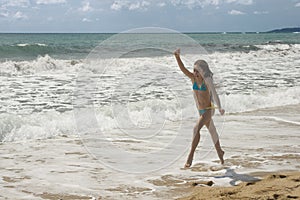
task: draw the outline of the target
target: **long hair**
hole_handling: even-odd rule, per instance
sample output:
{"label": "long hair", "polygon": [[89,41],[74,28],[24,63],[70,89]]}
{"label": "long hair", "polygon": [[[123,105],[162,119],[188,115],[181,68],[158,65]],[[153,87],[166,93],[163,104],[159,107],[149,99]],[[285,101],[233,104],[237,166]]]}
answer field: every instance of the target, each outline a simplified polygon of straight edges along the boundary
{"label": "long hair", "polygon": [[[202,72],[204,73],[200,75],[204,76],[202,77],[204,78],[211,77],[212,79],[213,74],[209,68],[208,63],[206,61],[202,60],[197,60],[194,64],[194,68],[199,72],[203,71]],[[200,70],[201,68],[202,70]]]}

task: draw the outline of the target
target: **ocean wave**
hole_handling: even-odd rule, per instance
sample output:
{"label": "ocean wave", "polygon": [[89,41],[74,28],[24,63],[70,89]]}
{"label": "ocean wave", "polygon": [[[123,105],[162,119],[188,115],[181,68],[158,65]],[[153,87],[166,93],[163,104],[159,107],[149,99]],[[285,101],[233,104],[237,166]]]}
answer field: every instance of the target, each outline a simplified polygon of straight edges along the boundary
{"label": "ocean wave", "polygon": [[290,50],[291,51],[298,50],[299,52],[299,46],[300,44],[292,44],[286,43],[279,41],[272,41],[262,44],[206,44],[202,45],[208,52],[212,53],[216,52],[225,53],[232,53],[230,52],[237,53],[245,53],[268,50],[270,53],[275,52],[282,51],[286,51]]}
{"label": "ocean wave", "polygon": [[64,59],[71,57],[76,57],[83,58],[88,55],[88,53],[94,48],[91,46],[78,46],[76,45],[72,46],[56,45],[52,45],[41,43],[32,43],[34,44],[26,43],[17,43],[19,44],[9,45],[0,45],[0,61],[11,60],[19,61],[26,60],[32,60],[38,57],[39,56],[51,55],[52,57],[56,57]]}
{"label": "ocean wave", "polygon": [[300,92],[300,87],[290,87],[292,88],[268,89],[263,89],[259,91],[254,92],[251,94],[245,95],[247,94],[233,94],[225,96],[224,102],[225,104],[224,106],[228,113],[240,113],[262,109],[282,106],[286,106],[291,105],[300,104],[300,98],[299,100]]}
{"label": "ocean wave", "polygon": [[224,53],[239,52],[243,52],[258,51],[262,49],[258,46],[253,44],[216,44],[210,43],[212,44],[202,44],[202,46],[207,52],[212,53],[217,52]]}
{"label": "ocean wave", "polygon": [[164,121],[178,121],[182,119],[181,116],[180,109],[165,101],[157,100],[152,100],[148,101],[142,101],[131,103],[124,107],[119,105],[95,107],[75,108],[72,111],[60,112],[54,110],[50,110],[42,112],[34,112],[30,114],[23,115],[10,113],[0,113],[0,142],[9,142],[47,139],[64,136],[65,137],[73,137],[78,135],[95,131],[106,131],[116,129],[128,129],[132,128],[141,129],[146,128],[152,125],[164,125]]}
{"label": "ocean wave", "polygon": [[[152,127],[164,126],[165,121],[177,122],[196,119],[198,115],[196,107],[193,101],[192,92],[189,98],[184,98],[185,102],[177,102],[177,100],[165,100],[157,99],[136,101],[120,105],[114,104],[104,106],[96,105],[85,108],[77,108],[74,104],[74,110],[62,112],[51,110],[40,112],[35,112],[24,115],[8,113],[0,113],[0,142],[9,142],[22,141],[53,138],[62,136],[67,137],[78,137],[78,132],[82,133],[86,133],[97,130],[100,131],[110,131],[116,129],[122,129],[126,130],[133,129],[148,129]],[[240,94],[236,94],[224,96],[221,95],[221,100],[227,114],[235,114],[275,107],[280,107],[300,104],[299,95],[300,97],[300,86],[283,90],[266,90],[257,92],[250,95]],[[214,113],[219,116],[218,110]]]}
{"label": "ocean wave", "polygon": [[[124,126],[130,125],[134,127],[147,127],[152,123],[159,123],[164,120],[176,121],[196,119],[198,115],[193,98],[190,81],[185,79],[176,64],[173,55],[156,57],[109,59],[101,59],[88,63],[83,60],[59,59],[47,55],[39,57],[32,61],[8,61],[0,63],[0,76],[2,84],[0,119],[0,141],[5,142],[51,138],[64,135],[77,135],[76,124],[74,117],[75,110],[70,110],[77,106],[70,99],[77,97],[72,91],[80,90],[84,97],[89,97],[84,87],[93,81],[97,87],[92,92],[91,99],[83,99],[93,103],[96,108],[93,112],[101,130],[110,130],[118,128],[118,118]],[[262,46],[260,50],[247,53],[241,52],[220,52],[200,56],[204,59],[208,59],[209,63],[216,61],[211,67],[213,72],[223,106],[228,114],[241,113],[274,107],[300,104],[299,67],[299,55],[300,45],[275,44],[270,46],[276,50],[269,50],[269,46]],[[126,109],[122,114],[118,108],[113,113],[111,105],[113,100],[109,92],[114,91],[116,86],[121,92],[113,96]],[[182,57],[189,70],[193,65],[193,61],[199,59],[199,55],[188,55],[183,53]],[[79,113],[80,119],[89,125],[90,118]],[[88,78],[84,79],[85,73],[81,74],[84,82],[79,82],[77,74],[87,71]],[[176,98],[183,95],[185,100],[176,105],[176,99]],[[109,67],[104,79],[102,73],[105,66]],[[57,104],[66,109],[57,109]],[[88,131],[94,124],[84,129]],[[79,88],[81,83],[84,88]],[[117,112],[124,115],[116,115]]]}
{"label": "ocean wave", "polygon": [[14,46],[24,47],[29,46],[48,46],[48,45],[41,43],[27,44],[29,43],[19,43],[21,44],[11,45]]}
{"label": "ocean wave", "polygon": [[[197,119],[198,115],[195,105],[191,103],[184,105],[186,107],[175,107],[171,108],[166,106],[166,104],[153,101],[151,105],[147,102],[137,102],[132,104],[128,107],[125,107],[123,111],[117,110],[118,107],[113,108],[109,106],[94,109],[87,112],[83,110],[76,110],[77,114],[75,116],[73,111],[69,111],[62,113],[55,111],[50,111],[37,113],[33,113],[29,115],[23,116],[15,114],[4,113],[0,114],[0,142],[12,142],[49,139],[60,137],[78,137],[79,132],[83,134],[95,131],[110,131],[116,129],[122,129],[126,130],[151,128],[153,126],[157,127],[159,126],[163,127],[166,120],[176,122]],[[282,98],[283,94],[276,94],[269,97],[260,95],[252,96],[236,95],[227,97],[224,105],[227,114],[240,113],[278,106],[290,105],[294,103],[299,103],[299,100],[294,99],[299,92],[293,96],[282,101],[272,102],[275,98]],[[293,92],[297,89],[293,89],[286,92]],[[219,115],[217,111],[215,115]]]}
{"label": "ocean wave", "polygon": [[270,51],[277,51],[294,50],[300,50],[300,45],[298,44],[292,44],[294,45],[290,44],[276,43],[272,43],[268,44],[260,45],[255,45],[257,48]]}
{"label": "ocean wave", "polygon": [[[37,56],[36,59],[32,60],[19,61],[9,60],[0,63],[0,72],[2,73],[13,74],[17,73],[24,74],[37,73],[35,72],[47,71],[60,70],[65,69],[72,70],[74,66],[78,67],[78,64],[82,64],[85,59],[60,59],[52,57],[51,55],[46,54],[43,56]],[[300,44],[266,44],[262,45],[234,45],[228,48],[237,50],[233,52],[226,52],[228,51],[221,52],[207,53],[209,54],[200,56],[213,57],[217,55],[221,63],[223,57],[224,58],[231,57],[236,55],[242,58],[248,59],[251,55],[255,57],[259,56],[268,59],[268,57],[273,57],[278,55],[283,56],[291,55],[292,56],[300,54]],[[163,63],[162,59],[170,58],[170,54],[160,54],[151,50],[150,56],[148,50],[146,53],[142,50],[138,50],[143,53],[134,52],[129,54],[131,55],[127,58],[133,60],[142,58],[148,62],[152,62],[160,59],[162,64]],[[111,58],[113,59],[98,60],[99,64],[103,64],[112,63],[115,58]],[[94,66],[83,66],[87,69],[93,71],[97,70],[97,62]],[[188,55],[193,58],[199,57],[199,55]],[[154,59],[151,55],[156,55]],[[40,46],[38,47],[44,48],[44,46]],[[140,57],[141,54],[144,57]],[[247,53],[248,55],[244,54]],[[1,52],[1,46],[0,49]]]}
{"label": "ocean wave", "polygon": [[[29,60],[33,60],[40,56],[50,55],[51,57],[63,59],[75,58],[82,59],[86,57],[94,49],[97,44],[92,44],[80,45],[74,44],[70,45],[55,45],[44,43],[18,43],[12,45],[4,44],[0,45],[0,61],[11,60],[18,61]],[[273,51],[284,50],[292,50],[296,48],[300,44],[292,43],[286,43],[288,42],[274,40],[264,43],[252,43],[246,42],[241,44],[231,43],[202,43],[204,44],[199,43],[206,51],[210,53],[217,52],[223,53],[240,52],[242,53],[247,52],[265,50]],[[148,53],[143,49],[137,49],[137,52],[129,52],[130,57],[156,57],[161,55],[165,55],[164,56],[173,51],[173,49],[170,49],[170,52],[164,52],[158,49],[148,49]],[[112,46],[107,47],[106,52],[112,54],[115,50],[128,48],[128,44],[112,44]],[[193,46],[189,47],[187,44],[186,48],[193,48]],[[134,45],[134,43],[130,45]]]}
{"label": "ocean wave", "polygon": [[75,70],[74,66],[79,64],[83,62],[80,60],[65,60],[52,58],[51,56],[47,55],[43,56],[38,56],[35,60],[31,61],[7,61],[0,63],[0,74],[2,75],[31,74],[39,73],[47,71],[48,72],[62,70],[70,70],[74,69]]}
{"label": "ocean wave", "polygon": [[50,112],[38,113],[34,113],[30,115],[23,116],[15,114],[4,113],[0,114],[0,142],[5,142],[22,141],[42,139],[53,138],[59,136],[68,136],[76,134],[76,126],[74,126],[74,121],[73,116],[71,112],[61,113],[54,111],[48,111]]}

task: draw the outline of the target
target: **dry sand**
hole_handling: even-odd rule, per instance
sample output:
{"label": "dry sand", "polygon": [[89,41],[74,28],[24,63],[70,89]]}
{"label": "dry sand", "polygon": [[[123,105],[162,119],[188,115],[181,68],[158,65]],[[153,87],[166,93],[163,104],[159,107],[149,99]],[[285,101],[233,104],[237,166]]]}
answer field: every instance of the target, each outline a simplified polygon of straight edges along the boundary
{"label": "dry sand", "polygon": [[246,199],[271,200],[296,199],[300,199],[300,172],[287,172],[285,173],[278,173],[270,174],[264,177],[261,181],[251,182],[244,182],[236,186],[230,187],[211,187],[200,184],[191,183],[191,187],[193,187],[191,196],[183,197],[178,200],[195,200],[220,199],[224,200],[239,199]]}

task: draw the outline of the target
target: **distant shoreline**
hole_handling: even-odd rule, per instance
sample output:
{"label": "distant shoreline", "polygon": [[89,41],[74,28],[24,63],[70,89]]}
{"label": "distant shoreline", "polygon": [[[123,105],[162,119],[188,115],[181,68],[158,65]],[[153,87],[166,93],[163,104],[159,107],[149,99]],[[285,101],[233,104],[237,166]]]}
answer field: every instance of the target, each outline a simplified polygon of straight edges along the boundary
{"label": "distant shoreline", "polygon": [[297,28],[287,28],[277,29],[265,32],[268,33],[300,33],[300,27],[295,27]]}

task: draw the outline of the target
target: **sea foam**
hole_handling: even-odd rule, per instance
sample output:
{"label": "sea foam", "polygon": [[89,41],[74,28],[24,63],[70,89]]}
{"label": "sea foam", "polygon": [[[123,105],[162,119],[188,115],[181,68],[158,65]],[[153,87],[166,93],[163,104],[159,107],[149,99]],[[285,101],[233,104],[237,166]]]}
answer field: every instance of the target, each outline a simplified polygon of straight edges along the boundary
{"label": "sea foam", "polygon": [[[31,61],[6,61],[0,63],[1,85],[2,91],[1,95],[0,122],[0,141],[5,142],[49,138],[59,136],[70,136],[77,135],[77,120],[73,113],[78,111],[78,106],[76,92],[85,97],[91,97],[87,102],[92,109],[93,115],[99,125],[101,131],[117,129],[122,115],[118,115],[118,107],[124,108],[123,119],[127,119],[128,128],[143,128],[148,127],[152,124],[158,124],[164,120],[178,122],[185,120],[197,119],[198,115],[192,94],[191,83],[182,73],[177,66],[173,55],[168,55],[153,57],[98,59],[94,60],[62,60],[46,55]],[[215,83],[223,106],[229,115],[267,108],[300,104],[299,62],[300,45],[274,44],[259,46],[260,50],[245,52],[217,52],[203,55],[187,54],[182,53],[182,58],[187,68],[192,71],[193,62],[198,59],[204,59],[208,61],[214,74]],[[94,83],[91,91],[86,91],[83,86]],[[87,74],[87,79],[83,78]],[[215,115],[219,115],[217,110]]]}

